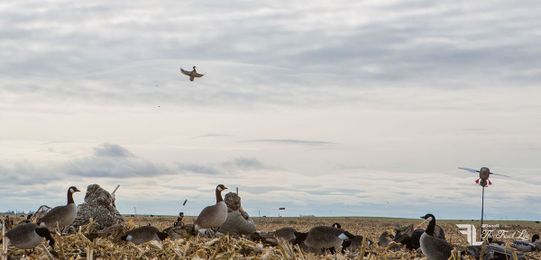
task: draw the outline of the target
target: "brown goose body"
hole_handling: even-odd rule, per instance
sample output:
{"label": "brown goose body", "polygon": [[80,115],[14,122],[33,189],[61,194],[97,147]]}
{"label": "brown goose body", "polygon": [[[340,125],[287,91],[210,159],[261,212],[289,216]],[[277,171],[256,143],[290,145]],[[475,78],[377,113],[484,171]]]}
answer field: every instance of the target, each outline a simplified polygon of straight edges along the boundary
{"label": "brown goose body", "polygon": [[67,196],[67,205],[62,206],[58,206],[52,209],[46,213],[47,214],[38,220],[39,225],[52,229],[57,229],[55,228],[59,227],[61,231],[64,228],[72,224],[75,219],[77,215],[77,207],[74,202],[73,197],[73,193],[80,191],[75,187],[73,186],[68,189]]}
{"label": "brown goose body", "polygon": [[7,232],[5,236],[7,241],[5,241],[8,245],[12,245],[18,248],[23,249],[31,249],[37,246],[47,239],[49,241],[49,245],[53,246],[55,242],[47,228],[38,226],[34,223],[23,223],[18,225],[14,228]]}
{"label": "brown goose body", "polygon": [[436,223],[435,217],[431,214],[427,214],[421,218],[423,218],[430,221],[428,226],[424,233],[420,236],[420,247],[423,253],[427,258],[429,260],[447,260],[451,256],[451,252],[453,248],[446,240],[438,238],[434,236],[434,232]]}
{"label": "brown goose body", "polygon": [[343,230],[332,227],[326,226],[318,226],[311,229],[310,230],[304,242],[305,245],[317,251],[321,252],[326,249],[334,248],[334,250],[338,252],[341,249],[343,241],[348,238],[347,232]]}
{"label": "brown goose body", "polygon": [[123,236],[120,238],[125,241],[129,241],[137,245],[140,244],[153,240],[160,241],[164,240],[168,235],[165,233],[159,231],[156,227],[150,226],[142,226],[129,231]]}
{"label": "brown goose body", "polygon": [[295,234],[296,230],[294,228],[290,227],[284,227],[274,231],[273,236],[277,239],[286,240],[284,241],[292,242],[296,239],[296,235]]}
{"label": "brown goose body", "polygon": [[225,222],[227,220],[228,212],[227,206],[223,200],[221,193],[224,190],[228,188],[221,184],[216,187],[215,191],[216,199],[216,204],[214,205],[205,207],[198,216],[194,223],[196,231],[201,228],[205,229],[210,228],[218,228],[222,226]]}

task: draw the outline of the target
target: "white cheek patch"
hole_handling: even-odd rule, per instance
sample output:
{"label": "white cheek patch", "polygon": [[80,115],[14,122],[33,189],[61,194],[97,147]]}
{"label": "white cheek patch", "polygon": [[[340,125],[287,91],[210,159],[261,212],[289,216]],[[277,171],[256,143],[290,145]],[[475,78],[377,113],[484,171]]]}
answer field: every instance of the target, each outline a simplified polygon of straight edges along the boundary
{"label": "white cheek patch", "polygon": [[221,191],[220,192],[224,190],[220,187],[216,188],[219,190],[217,191]]}
{"label": "white cheek patch", "polygon": [[132,235],[127,235],[126,237],[126,241],[131,241],[133,239]]}
{"label": "white cheek patch", "polygon": [[74,193],[74,192],[73,188],[70,188],[69,191],[70,193]]}
{"label": "white cheek patch", "polygon": [[348,236],[346,234],[342,233],[338,236],[339,239],[344,240],[348,239]]}

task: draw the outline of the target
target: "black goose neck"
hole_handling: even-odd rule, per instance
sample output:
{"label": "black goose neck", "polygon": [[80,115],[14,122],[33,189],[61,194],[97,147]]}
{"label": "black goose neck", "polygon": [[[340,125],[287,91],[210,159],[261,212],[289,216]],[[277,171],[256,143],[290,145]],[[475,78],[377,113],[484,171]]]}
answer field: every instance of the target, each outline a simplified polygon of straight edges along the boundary
{"label": "black goose neck", "polygon": [[221,196],[221,192],[217,187],[215,191],[216,197],[216,203],[218,203],[222,201],[223,201],[222,194]]}
{"label": "black goose neck", "polygon": [[432,218],[428,225],[427,230],[426,228],[426,233],[429,235],[433,236],[434,234],[436,221],[435,217],[432,216],[431,218]]}
{"label": "black goose neck", "polygon": [[73,197],[73,193],[70,188],[67,193],[67,204],[73,204],[74,202]]}

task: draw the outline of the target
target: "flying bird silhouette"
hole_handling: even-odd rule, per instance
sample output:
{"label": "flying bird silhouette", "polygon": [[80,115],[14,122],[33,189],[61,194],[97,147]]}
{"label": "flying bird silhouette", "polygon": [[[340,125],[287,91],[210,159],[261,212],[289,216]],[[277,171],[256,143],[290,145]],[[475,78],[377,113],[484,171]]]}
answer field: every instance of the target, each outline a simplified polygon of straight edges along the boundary
{"label": "flying bird silhouette", "polygon": [[192,71],[188,71],[181,68],[180,69],[181,73],[187,76],[189,76],[190,81],[194,81],[195,78],[198,78],[204,76],[204,74],[201,74],[196,71],[196,66],[193,66],[193,70]]}

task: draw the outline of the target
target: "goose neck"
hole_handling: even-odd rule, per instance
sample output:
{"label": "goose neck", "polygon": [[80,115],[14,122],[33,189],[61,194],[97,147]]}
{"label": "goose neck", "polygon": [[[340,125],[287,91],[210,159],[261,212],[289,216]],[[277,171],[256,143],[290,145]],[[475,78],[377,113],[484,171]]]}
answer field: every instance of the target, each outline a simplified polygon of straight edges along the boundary
{"label": "goose neck", "polygon": [[73,193],[69,190],[68,189],[67,196],[67,202],[68,206],[70,204],[74,204],[73,195]]}
{"label": "goose neck", "polygon": [[218,189],[215,190],[216,199],[216,203],[218,203],[222,201],[223,201],[222,194],[221,196],[221,191]]}
{"label": "goose neck", "polygon": [[432,219],[429,223],[427,228],[426,231],[427,234],[433,236],[434,234],[436,221],[434,217],[432,217]]}

